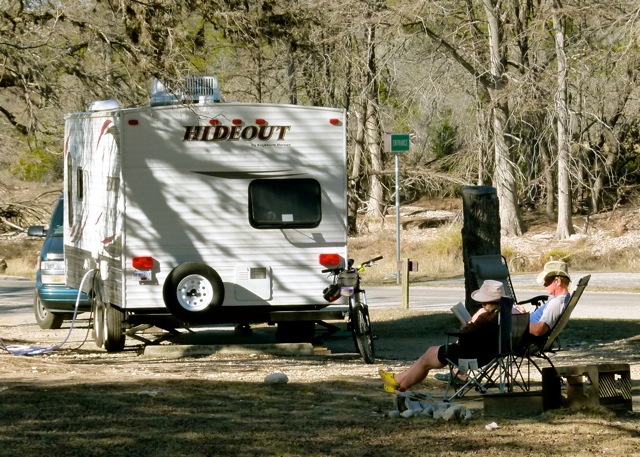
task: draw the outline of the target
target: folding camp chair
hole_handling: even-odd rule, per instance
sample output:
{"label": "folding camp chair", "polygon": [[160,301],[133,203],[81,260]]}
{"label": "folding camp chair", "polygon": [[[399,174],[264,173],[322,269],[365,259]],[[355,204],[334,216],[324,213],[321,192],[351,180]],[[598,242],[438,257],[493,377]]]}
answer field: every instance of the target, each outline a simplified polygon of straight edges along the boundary
{"label": "folding camp chair", "polygon": [[522,368],[525,362],[527,365],[527,373],[526,384],[530,385],[530,367],[532,364],[541,375],[542,371],[533,358],[540,358],[545,360],[555,369],[549,354],[553,355],[560,347],[554,349],[554,346],[558,341],[559,336],[566,326],[574,310],[590,280],[591,275],[586,275],[580,279],[565,308],[557,321],[545,336],[541,339],[532,337],[524,341],[523,346],[514,348],[514,359],[512,363],[512,369],[516,371],[523,382],[524,376]]}
{"label": "folding camp chair", "polygon": [[527,304],[532,304],[537,308],[548,299],[548,295],[539,295],[523,301],[518,301],[515,292],[509,271],[508,264],[505,257],[498,254],[492,255],[469,256],[469,271],[476,284],[471,284],[473,288],[477,287],[485,280],[489,279],[499,281],[503,283],[506,295],[514,299],[515,303],[520,305]]}
{"label": "folding camp chair", "polygon": [[[503,297],[500,301],[500,306],[498,318],[497,343],[495,350],[492,354],[484,354],[485,358],[492,359],[483,366],[478,366],[478,358],[464,359],[460,358],[456,364],[452,359],[447,359],[449,368],[449,377],[444,395],[444,401],[449,401],[463,396],[472,389],[486,393],[489,387],[495,385],[501,393],[512,390],[514,385],[514,378],[511,373],[511,366],[514,344],[523,338],[524,333],[528,331],[528,315],[512,315],[513,299],[509,297]],[[454,384],[457,373],[466,374],[466,379],[462,381],[462,385],[455,388]],[[459,338],[462,333],[456,332],[448,332],[446,336]],[[449,392],[453,387],[455,391],[450,396]],[[517,320],[517,325],[513,324]]]}

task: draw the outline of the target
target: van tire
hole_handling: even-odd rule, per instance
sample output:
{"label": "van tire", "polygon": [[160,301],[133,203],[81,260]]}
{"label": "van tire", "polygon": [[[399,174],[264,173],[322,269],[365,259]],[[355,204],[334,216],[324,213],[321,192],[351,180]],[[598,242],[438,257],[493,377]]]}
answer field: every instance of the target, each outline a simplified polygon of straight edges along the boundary
{"label": "van tire", "polygon": [[196,262],[187,262],[173,269],[166,278],[163,288],[163,298],[166,306],[174,316],[188,323],[207,323],[216,313],[216,308],[222,305],[224,298],[224,285],[218,273],[208,265]]}
{"label": "van tire", "polygon": [[64,315],[56,314],[49,311],[45,308],[40,297],[36,289],[34,296],[34,313],[36,321],[41,329],[58,329],[61,327],[64,320]]}

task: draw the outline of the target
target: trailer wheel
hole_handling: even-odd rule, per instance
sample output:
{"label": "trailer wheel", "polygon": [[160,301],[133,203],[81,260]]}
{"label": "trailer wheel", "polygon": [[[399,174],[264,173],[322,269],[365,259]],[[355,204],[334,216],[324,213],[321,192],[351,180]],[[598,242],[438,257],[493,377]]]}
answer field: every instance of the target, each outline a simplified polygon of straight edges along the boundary
{"label": "trailer wheel", "polygon": [[124,331],[124,314],[118,309],[107,303],[104,308],[104,315],[103,319],[104,327],[104,348],[109,352],[119,352],[124,349],[126,337]]}
{"label": "trailer wheel", "polygon": [[97,347],[102,348],[104,345],[105,336],[104,331],[105,326],[104,323],[104,311],[105,305],[99,298],[95,297],[92,304],[93,322],[93,326],[92,333],[94,341]]}
{"label": "trailer wheel", "polygon": [[189,323],[206,323],[207,319],[215,314],[215,310],[224,302],[224,286],[220,277],[214,269],[203,263],[189,262],[180,265],[172,270],[166,278],[163,288],[163,296],[165,304],[172,314],[182,320]]}

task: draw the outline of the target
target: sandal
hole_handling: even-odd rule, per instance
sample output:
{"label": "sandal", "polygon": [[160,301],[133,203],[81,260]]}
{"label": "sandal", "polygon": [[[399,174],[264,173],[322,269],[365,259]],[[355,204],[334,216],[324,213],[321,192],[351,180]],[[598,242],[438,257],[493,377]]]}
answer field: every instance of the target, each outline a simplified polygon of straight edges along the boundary
{"label": "sandal", "polygon": [[395,388],[390,385],[385,383],[383,387],[385,391],[391,393],[396,394],[399,392],[405,392],[405,389],[400,387],[396,388]]}
{"label": "sandal", "polygon": [[398,388],[400,384],[395,380],[393,373],[384,371],[385,370],[379,369],[379,374],[385,382],[385,386],[388,385],[395,390],[396,389]]}

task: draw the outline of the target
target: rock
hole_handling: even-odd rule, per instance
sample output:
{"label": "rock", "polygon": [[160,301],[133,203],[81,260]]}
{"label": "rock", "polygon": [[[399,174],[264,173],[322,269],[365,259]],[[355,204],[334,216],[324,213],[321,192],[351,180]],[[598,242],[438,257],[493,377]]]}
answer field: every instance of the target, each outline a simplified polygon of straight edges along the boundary
{"label": "rock", "polygon": [[268,384],[284,384],[288,383],[288,378],[286,374],[280,372],[276,372],[268,375],[265,377],[264,382]]}
{"label": "rock", "polygon": [[493,423],[488,424],[485,426],[486,430],[491,431],[499,428],[499,425],[495,422],[491,422]]}

